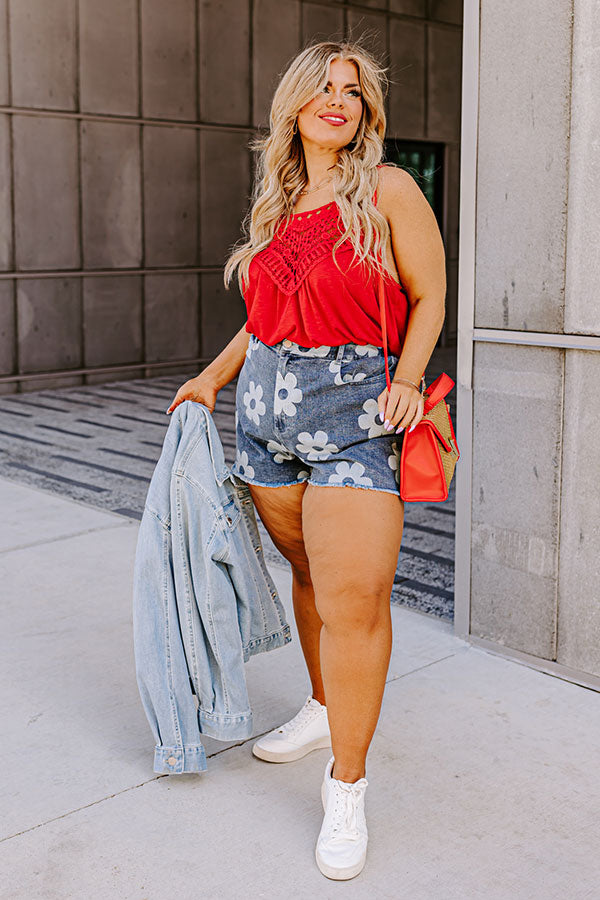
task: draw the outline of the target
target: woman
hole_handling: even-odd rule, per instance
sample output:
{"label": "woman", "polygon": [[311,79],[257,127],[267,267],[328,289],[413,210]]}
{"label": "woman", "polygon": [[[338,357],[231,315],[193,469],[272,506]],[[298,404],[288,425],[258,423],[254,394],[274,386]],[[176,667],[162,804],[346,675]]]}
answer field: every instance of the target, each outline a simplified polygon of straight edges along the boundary
{"label": "woman", "polygon": [[[405,170],[381,164],[385,119],[383,100],[384,72],[364,49],[353,43],[322,42],[308,47],[291,62],[273,97],[269,136],[253,144],[261,153],[254,201],[250,210],[247,240],[233,251],[224,270],[228,286],[236,269],[249,316],[244,326],[209,366],[179,389],[169,411],[188,398],[214,409],[217,392],[239,374],[236,398],[237,459],[231,472],[249,483],[253,501],[275,545],[291,564],[294,613],[313,692],[294,719],[255,742],[254,755],[274,762],[292,761],[319,747],[333,747],[321,788],[325,814],[315,850],[320,872],[333,879],[348,879],[360,873],[366,859],[367,831],[364,810],[367,753],[379,716],[392,645],[390,598],[402,536],[404,505],[398,493],[398,464],[403,434],[418,423],[424,411],[419,383],[443,325],[446,288],[444,250],[436,219],[420,188]],[[384,280],[393,384],[387,392],[377,291],[380,272]]]}

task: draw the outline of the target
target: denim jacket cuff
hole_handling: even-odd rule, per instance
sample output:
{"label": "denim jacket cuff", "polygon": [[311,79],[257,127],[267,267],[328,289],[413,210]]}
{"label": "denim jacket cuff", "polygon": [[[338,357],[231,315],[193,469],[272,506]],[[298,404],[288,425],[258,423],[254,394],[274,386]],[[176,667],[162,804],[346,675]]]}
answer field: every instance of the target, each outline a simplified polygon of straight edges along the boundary
{"label": "denim jacket cuff", "polygon": [[237,715],[215,714],[199,708],[198,715],[201,733],[221,741],[237,740],[246,739],[252,736],[253,728],[252,715],[251,711]]}
{"label": "denim jacket cuff", "polygon": [[292,641],[291,630],[289,624],[285,623],[280,629],[268,635],[255,638],[245,643],[242,648],[244,662],[247,662],[251,656],[278,648]]}
{"label": "denim jacket cuff", "polygon": [[204,772],[207,768],[206,756],[204,746],[200,745],[180,747],[169,747],[155,746],[154,763],[153,771],[162,774],[179,774]]}

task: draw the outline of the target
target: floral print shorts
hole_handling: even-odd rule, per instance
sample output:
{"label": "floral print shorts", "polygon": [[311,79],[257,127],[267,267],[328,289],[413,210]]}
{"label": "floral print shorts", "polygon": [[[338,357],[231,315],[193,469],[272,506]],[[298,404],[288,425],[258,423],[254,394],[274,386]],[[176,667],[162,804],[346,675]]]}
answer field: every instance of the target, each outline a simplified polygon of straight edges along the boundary
{"label": "floral print shorts", "polygon": [[[271,347],[251,334],[236,390],[236,460],[230,471],[243,481],[265,486],[281,486],[306,482],[321,486],[349,486],[398,493],[400,453],[404,432],[387,431],[380,421],[376,399],[386,386],[384,350],[371,344],[348,343],[338,346],[303,347],[287,338]],[[391,377],[399,358],[393,354],[388,354],[388,365]]]}

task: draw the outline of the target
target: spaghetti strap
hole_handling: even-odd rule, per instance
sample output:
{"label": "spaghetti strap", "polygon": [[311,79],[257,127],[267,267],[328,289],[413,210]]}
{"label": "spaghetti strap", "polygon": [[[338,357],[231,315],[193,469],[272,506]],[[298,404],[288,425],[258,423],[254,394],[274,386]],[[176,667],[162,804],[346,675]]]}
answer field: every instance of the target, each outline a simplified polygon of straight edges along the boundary
{"label": "spaghetti strap", "polygon": [[[373,197],[372,201],[375,206],[377,203],[377,189],[376,187]],[[377,164],[376,168],[378,169],[382,167],[386,164],[381,163],[383,164]]]}

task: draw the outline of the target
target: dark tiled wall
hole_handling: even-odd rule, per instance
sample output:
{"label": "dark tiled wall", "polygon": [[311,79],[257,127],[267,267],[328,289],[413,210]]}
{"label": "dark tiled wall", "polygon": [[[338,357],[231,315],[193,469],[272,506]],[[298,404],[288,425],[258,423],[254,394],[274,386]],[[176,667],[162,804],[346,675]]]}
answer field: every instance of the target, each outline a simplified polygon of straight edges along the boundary
{"label": "dark tiled wall", "polygon": [[[345,35],[361,37],[389,63],[392,86],[388,100],[389,136],[437,140],[447,143],[446,241],[449,283],[446,334],[451,340],[455,329],[462,4],[457,0],[365,0],[361,3],[316,3],[305,0],[68,0],[0,0],[0,377],[53,372],[55,378],[0,382],[0,393],[157,373],[143,364],[209,357],[219,352],[246,318],[238,289],[224,290],[221,267],[238,233],[250,197],[252,161],[246,144],[256,128],[265,125],[276,79],[296,51],[310,40]],[[67,375],[64,371],[137,364],[137,369]]]}

